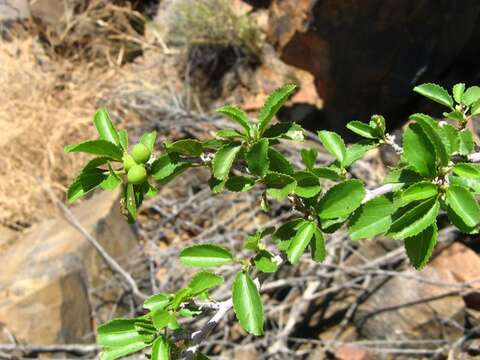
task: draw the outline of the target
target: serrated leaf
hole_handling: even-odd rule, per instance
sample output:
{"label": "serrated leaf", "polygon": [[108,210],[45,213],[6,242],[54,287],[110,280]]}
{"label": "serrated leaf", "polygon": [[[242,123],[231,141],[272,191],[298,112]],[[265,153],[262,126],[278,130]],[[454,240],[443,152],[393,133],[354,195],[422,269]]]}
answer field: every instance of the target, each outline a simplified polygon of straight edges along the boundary
{"label": "serrated leaf", "polygon": [[462,100],[465,89],[465,84],[463,83],[458,83],[453,86],[452,93],[455,101],[460,104],[461,102],[462,104]]}
{"label": "serrated leaf", "polygon": [[264,180],[267,190],[266,190],[268,195],[276,199],[282,199],[288,196],[289,194],[294,192],[296,186],[296,182],[294,178],[288,175],[277,173],[272,172],[267,174]]}
{"label": "serrated leaf", "polygon": [[435,222],[437,216],[440,208],[439,203],[435,198],[431,200],[428,200],[421,203],[409,210],[403,213],[393,221],[387,235],[396,240],[403,239],[417,235],[419,233]]}
{"label": "serrated leaf", "polygon": [[248,236],[245,242],[244,247],[246,249],[253,250],[257,250],[260,242],[263,238],[271,234],[275,231],[275,227],[267,227],[267,228],[260,230],[256,231],[255,233]]}
{"label": "serrated leaf", "polygon": [[103,140],[108,141],[116,145],[120,144],[118,132],[113,123],[110,117],[106,108],[101,108],[95,113],[94,118],[94,124],[97,131],[99,135],[99,138]]}
{"label": "serrated leaf", "polygon": [[138,352],[148,346],[142,341],[141,341],[127,345],[119,347],[108,348],[101,353],[100,360],[115,360],[124,357],[133,353]]}
{"label": "serrated leaf", "polygon": [[400,168],[398,169],[393,169],[385,176],[384,181],[385,184],[390,183],[404,183],[408,184],[424,180],[422,176],[416,172],[410,169],[406,168]]}
{"label": "serrated leaf", "polygon": [[463,115],[460,111],[456,110],[449,112],[444,112],[443,115],[446,118],[454,120],[460,122],[460,123],[464,121],[465,120]]}
{"label": "serrated leaf", "polygon": [[392,222],[392,215],[395,210],[392,200],[386,196],[379,196],[367,202],[356,211],[349,223],[348,232],[351,240],[369,239],[384,233],[389,229]]}
{"label": "serrated leaf", "polygon": [[110,348],[121,347],[141,342],[143,343],[142,338],[135,327],[135,319],[115,319],[97,327],[97,342],[100,346]]}
{"label": "serrated leaf", "polygon": [[306,198],[310,198],[316,196],[321,190],[319,179],[314,174],[304,171],[295,173],[293,177],[295,178],[296,182],[296,186],[294,192],[301,197]]}
{"label": "serrated leaf", "polygon": [[67,199],[69,203],[72,203],[79,199],[100,186],[101,184],[108,176],[103,170],[93,168],[89,170],[83,172],[76,178],[74,180],[67,190]]}
{"label": "serrated leaf", "polygon": [[141,143],[146,146],[149,150],[151,152],[153,152],[157,136],[157,132],[156,131],[152,131],[142,135],[139,141],[139,143]]}
{"label": "serrated leaf", "polygon": [[289,175],[293,175],[294,171],[292,164],[279,152],[275,149],[271,147],[268,149],[269,167],[272,172],[274,172]]}
{"label": "serrated leaf", "polygon": [[201,142],[197,140],[193,139],[182,139],[170,144],[166,144],[166,148],[167,152],[171,153],[173,152],[189,156],[200,156],[203,152],[203,147]]}
{"label": "serrated leaf", "polygon": [[418,234],[412,237],[406,238],[404,242],[405,244],[406,252],[411,264],[418,270],[423,269],[428,262],[432,254],[437,241],[437,225],[434,223]]}
{"label": "serrated leaf", "polygon": [[257,288],[254,283],[249,274],[242,272],[238,272],[235,278],[232,290],[234,310],[238,320],[243,329],[252,334],[258,336],[263,335],[264,318],[263,311],[263,307],[260,295]]}
{"label": "serrated leaf", "polygon": [[462,101],[465,105],[470,106],[477,101],[480,100],[480,87],[478,86],[472,86],[467,89],[464,93],[462,99]]}
{"label": "serrated leaf", "polygon": [[171,302],[171,307],[174,311],[178,310],[178,309],[183,302],[191,298],[192,296],[192,289],[188,287],[186,287],[176,292]]}
{"label": "serrated leaf", "polygon": [[360,142],[348,146],[346,156],[344,161],[343,166],[347,167],[351,165],[356,161],[363,157],[367,152],[376,147],[377,147],[377,144],[369,142]]}
{"label": "serrated leaf", "polygon": [[458,153],[462,155],[467,155],[473,152],[474,148],[474,142],[472,133],[469,129],[465,129],[459,132],[458,131],[459,144]]}
{"label": "serrated leaf", "polygon": [[414,114],[409,117],[418,123],[434,147],[435,148],[435,152],[440,162],[444,166],[448,165],[449,160],[449,156],[446,148],[443,142],[441,137],[440,128],[435,120],[429,116],[424,114]]}
{"label": "serrated leaf", "polygon": [[145,300],[143,306],[147,309],[154,311],[159,309],[163,309],[170,303],[171,297],[167,294],[163,293],[159,293],[151,296]]}
{"label": "serrated leaf", "polygon": [[436,84],[431,83],[427,83],[414,87],[413,90],[421,95],[425,96],[431,100],[451,108],[453,107],[453,99],[444,88]]}
{"label": "serrated leaf", "polygon": [[453,168],[453,173],[457,174],[458,176],[470,178],[480,178],[480,165],[471,163],[457,163]]}
{"label": "serrated leaf", "polygon": [[344,176],[341,170],[341,169],[334,165],[329,165],[331,166],[313,168],[311,171],[314,175],[320,178],[323,178],[335,181],[342,180],[344,179]]}
{"label": "serrated leaf", "polygon": [[403,142],[404,156],[408,164],[414,168],[417,172],[426,177],[433,177],[436,172],[436,157],[435,148],[419,124],[410,124],[404,132]]}
{"label": "serrated leaf", "polygon": [[280,122],[267,128],[264,132],[262,136],[263,138],[274,139],[282,138],[292,140],[303,140],[303,130],[300,125],[293,122]]}
{"label": "serrated leaf", "polygon": [[330,234],[335,232],[343,226],[347,219],[347,217],[341,217],[343,218],[327,219],[323,219],[321,222],[321,231],[325,233],[329,233]]}
{"label": "serrated leaf", "polygon": [[272,239],[280,251],[286,251],[289,247],[292,240],[296,234],[299,226],[303,223],[303,219],[295,219],[289,221],[278,228],[272,236]]}
{"label": "serrated leaf", "polygon": [[302,160],[307,170],[311,170],[315,165],[318,156],[318,152],[317,150],[313,148],[308,148],[310,149],[303,149],[301,150],[301,154]]}
{"label": "serrated leaf", "polygon": [[111,142],[106,140],[90,140],[77,144],[65,146],[64,151],[67,153],[77,152],[81,152],[101,156],[108,157],[114,160],[122,161],[123,153],[122,149],[118,146]]}
{"label": "serrated leaf", "polygon": [[249,171],[253,174],[260,177],[264,177],[269,167],[268,151],[269,147],[269,140],[264,138],[255,143],[246,154],[246,159]]}
{"label": "serrated leaf", "polygon": [[469,234],[476,234],[480,231],[479,230],[478,226],[472,227],[468,226],[459,215],[457,215],[453,209],[449,206],[447,208],[447,215],[449,220],[451,224],[458,228],[462,233]]}
{"label": "serrated leaf", "polygon": [[271,121],[278,111],[293,93],[296,89],[296,85],[292,84],[288,84],[274,91],[267,99],[264,105],[261,109],[258,116],[258,132],[261,137],[268,126]]}
{"label": "serrated leaf", "polygon": [[255,180],[253,177],[241,176],[233,176],[228,179],[225,183],[225,188],[233,192],[243,192],[248,191],[254,187],[255,185]]}
{"label": "serrated leaf", "polygon": [[183,265],[187,267],[205,268],[222,266],[231,263],[233,260],[233,255],[226,249],[222,247],[215,245],[205,244],[207,245],[196,245],[183,249],[180,254],[180,259]]}
{"label": "serrated leaf", "polygon": [[156,330],[161,330],[165,328],[171,323],[175,321],[176,321],[175,317],[169,312],[167,310],[159,308],[151,312],[151,316],[153,324]]}
{"label": "serrated leaf", "polygon": [[394,203],[396,207],[402,207],[407,205],[415,201],[425,200],[435,196],[438,194],[438,190],[437,186],[430,182],[424,182],[419,182],[412,185],[405,190],[400,192],[396,195],[394,199]]}
{"label": "serrated leaf", "polygon": [[274,256],[269,252],[265,250],[262,250],[258,252],[259,253],[255,256],[254,261],[255,267],[260,271],[266,273],[272,273],[277,271],[278,269],[278,265],[276,261],[274,260]]}
{"label": "serrated leaf", "polygon": [[324,130],[318,132],[318,136],[323,145],[328,152],[337,160],[338,160],[342,165],[346,157],[347,150],[344,142],[342,138],[337,133]]}
{"label": "serrated leaf", "polygon": [[373,128],[366,124],[362,122],[358,121],[350,121],[346,126],[348,129],[357,134],[365,138],[369,139],[373,139],[377,138],[377,134]]}
{"label": "serrated leaf", "polygon": [[472,191],[476,194],[480,194],[480,179],[476,178],[472,178],[455,176],[451,175],[449,178],[449,183],[452,185],[457,185],[465,188]]}
{"label": "serrated leaf", "polygon": [[251,137],[253,136],[253,129],[251,124],[246,113],[237,107],[235,106],[225,106],[215,110],[217,112],[225,115],[230,119],[235,122],[243,128],[248,136]]}
{"label": "serrated leaf", "polygon": [[447,190],[447,203],[450,208],[460,217],[467,227],[473,227],[477,226],[480,222],[480,207],[477,202],[473,194],[466,189],[460,186],[450,186]]}
{"label": "serrated leaf", "polygon": [[206,271],[203,271],[196,274],[189,282],[188,287],[191,288],[191,293],[193,297],[207,290],[211,289],[220,285],[224,283],[223,277]]}
{"label": "serrated leaf", "polygon": [[306,248],[309,244],[314,234],[316,226],[313,222],[309,221],[303,221],[299,226],[296,234],[291,241],[291,242],[287,251],[287,255],[288,259],[291,264],[297,264],[301,256],[304,252]]}
{"label": "serrated leaf", "polygon": [[180,171],[190,165],[183,161],[177,154],[173,153],[171,154],[165,154],[156,159],[152,164],[151,169],[151,175],[155,180],[160,181],[167,179],[173,175],[177,174]]}
{"label": "serrated leaf", "polygon": [[358,180],[348,180],[336,185],[327,191],[318,204],[317,209],[318,214],[321,219],[328,219],[343,218],[349,215],[359,207],[366,193],[362,182]]}
{"label": "serrated leaf", "polygon": [[228,139],[242,138],[245,136],[236,130],[232,129],[223,129],[216,132],[215,137],[218,137]]}
{"label": "serrated leaf", "polygon": [[152,347],[152,351],[151,360],[169,360],[171,359],[170,354],[170,345],[164,336],[160,336],[153,342]]}
{"label": "serrated leaf", "polygon": [[234,161],[242,146],[234,143],[223,145],[217,152],[212,162],[212,168],[214,177],[220,180],[227,180],[229,173]]}
{"label": "serrated leaf", "polygon": [[311,253],[312,260],[318,263],[322,263],[325,259],[326,257],[326,253],[325,240],[323,235],[316,225],[315,227],[314,234],[312,239],[310,243]]}
{"label": "serrated leaf", "polygon": [[449,155],[451,155],[458,151],[459,144],[459,140],[458,131],[455,127],[449,124],[445,123],[441,123],[440,125],[440,129],[442,140],[446,148]]}

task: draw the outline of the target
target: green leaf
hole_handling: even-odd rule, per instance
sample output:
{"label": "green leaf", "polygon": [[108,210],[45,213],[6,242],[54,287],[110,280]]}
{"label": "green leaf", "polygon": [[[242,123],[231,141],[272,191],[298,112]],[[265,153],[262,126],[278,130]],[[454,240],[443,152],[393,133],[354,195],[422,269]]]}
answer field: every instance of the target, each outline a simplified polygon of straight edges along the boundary
{"label": "green leaf", "polygon": [[472,86],[467,89],[463,95],[462,100],[462,101],[465,105],[470,106],[474,103],[480,99],[480,87],[478,86]]}
{"label": "green leaf", "polygon": [[104,170],[96,169],[95,168],[90,170],[82,172],[72,183],[69,187],[67,191],[67,199],[69,203],[72,203],[84,196],[88,193],[99,187],[101,184],[109,176],[102,171]]}
{"label": "green leaf", "polygon": [[455,111],[447,112],[443,112],[443,116],[446,118],[454,120],[460,122],[460,123],[464,121],[465,120],[463,115],[462,112],[461,112],[457,110],[453,110]]}
{"label": "green leaf", "polygon": [[451,175],[449,178],[449,181],[451,185],[457,185],[463,187],[472,191],[476,194],[480,194],[480,179],[476,178],[463,177],[455,176]]}
{"label": "green leaf", "polygon": [[274,172],[289,175],[293,175],[294,171],[292,164],[279,152],[275,149],[271,147],[268,149],[269,167],[272,172]]}
{"label": "green leaf", "polygon": [[349,223],[348,232],[351,240],[370,239],[378,235],[385,233],[389,229],[392,222],[392,214],[394,213],[395,209],[391,199],[386,196],[379,196],[367,202],[355,212]]}
{"label": "green leaf", "polygon": [[113,124],[106,108],[101,108],[95,113],[94,118],[94,124],[96,128],[99,135],[99,138],[103,140],[108,141],[116,145],[120,144],[118,131]]}
{"label": "green leaf", "polygon": [[183,249],[180,254],[180,259],[183,265],[187,267],[205,268],[222,266],[231,263],[233,260],[233,255],[226,249],[222,247],[214,245],[207,244],[205,245],[196,245]]}
{"label": "green leaf", "polygon": [[239,176],[233,176],[228,179],[225,183],[225,187],[230,191],[235,192],[243,192],[248,191],[252,188],[253,188],[255,184],[255,180],[253,177]]}
{"label": "green leaf", "polygon": [[458,152],[462,155],[467,155],[473,152],[474,148],[474,142],[472,132],[468,129],[464,129],[458,133],[459,139],[459,147]]}
{"label": "green leaf", "polygon": [[210,188],[213,193],[218,193],[223,191],[224,190],[226,181],[224,180],[219,180],[213,177],[213,176],[208,180],[208,184]]}
{"label": "green leaf", "polygon": [[343,218],[349,215],[359,207],[366,193],[362,182],[358,180],[348,180],[336,185],[327,191],[318,204],[317,209],[318,214],[321,219],[328,219]]}
{"label": "green leaf", "polygon": [[65,146],[64,151],[67,153],[77,152],[81,152],[101,156],[108,157],[114,160],[122,161],[123,152],[121,148],[111,142],[104,140],[90,140],[77,144]]}
{"label": "green leaf", "polygon": [[246,159],[248,167],[251,173],[260,177],[264,177],[269,167],[268,151],[269,147],[269,140],[264,138],[255,143],[246,154]]}
{"label": "green leaf", "polygon": [[138,332],[135,327],[135,319],[114,319],[102,325],[97,328],[97,342],[100,346],[105,347],[121,347],[141,342],[143,343],[142,338]]}
{"label": "green leaf", "polygon": [[412,185],[404,191],[400,192],[394,199],[394,203],[397,208],[405,206],[415,201],[423,200],[428,199],[437,195],[438,193],[438,189],[436,185],[430,182],[423,181],[425,182],[419,182]]}
{"label": "green leaf", "polygon": [[151,312],[151,316],[153,323],[153,324],[156,329],[157,330],[161,330],[165,328],[173,321],[175,321],[175,317],[170,313],[166,310],[162,309],[159,308],[154,311]]}
{"label": "green leaf", "polygon": [[422,181],[423,177],[419,174],[411,169],[405,168],[392,169],[385,177],[384,180],[384,184],[391,183],[405,183],[407,184]]}
{"label": "green leaf", "polygon": [[403,213],[397,218],[393,222],[387,235],[396,240],[403,239],[417,235],[419,233],[435,222],[437,216],[439,211],[439,203],[436,199],[432,199],[423,202],[411,209]]}
{"label": "green leaf", "polygon": [[341,217],[343,218],[328,219],[324,219],[322,220],[320,225],[321,227],[321,231],[325,233],[329,233],[330,234],[335,232],[343,226],[347,219],[347,217]]}
{"label": "green leaf", "polygon": [[470,114],[473,116],[480,114],[480,100],[478,100],[471,105]]}
{"label": "green leaf", "polygon": [[381,115],[374,114],[376,115],[372,115],[369,124],[370,127],[375,130],[375,133],[378,138],[384,138],[386,129],[386,125],[385,118]]}
{"label": "green leaf", "polygon": [[473,194],[466,189],[460,186],[450,186],[447,190],[447,203],[450,208],[460,217],[467,227],[473,227],[477,226],[480,222],[480,208]]}
{"label": "green leaf", "polygon": [[274,139],[282,138],[284,139],[291,140],[302,141],[304,137],[303,132],[303,128],[299,125],[293,122],[281,122],[271,126],[265,130],[262,136],[263,138]]}
{"label": "green leaf", "polygon": [[230,143],[232,144],[227,144],[221,147],[215,155],[212,164],[212,168],[214,177],[220,180],[227,180],[229,173],[234,161],[242,146],[234,143]]}
{"label": "green leaf", "polygon": [[177,174],[185,169],[189,164],[182,160],[177,154],[173,153],[171,154],[165,154],[156,159],[152,164],[151,169],[151,174],[154,179],[158,181],[161,181],[169,178],[173,175]]}
{"label": "green leaf", "polygon": [[405,246],[407,254],[411,264],[418,270],[423,269],[428,262],[433,252],[437,239],[437,227],[435,223],[418,234],[414,236],[405,239]]}
{"label": "green leaf", "polygon": [[151,152],[153,152],[157,136],[157,132],[155,131],[151,131],[153,132],[149,132],[142,135],[139,141],[139,143],[141,143],[146,146],[149,150]]}
{"label": "green leaf", "polygon": [[225,115],[233,121],[240,125],[244,129],[246,133],[249,137],[253,137],[253,129],[251,124],[246,113],[237,107],[233,106],[225,106],[216,110],[216,112],[220,113]]}
{"label": "green leaf", "polygon": [[189,156],[200,156],[203,152],[203,147],[201,142],[197,140],[193,139],[182,139],[170,144],[166,144],[166,148],[167,152],[171,153],[173,152]]}
{"label": "green leaf", "polygon": [[248,236],[245,242],[244,247],[246,249],[253,250],[257,250],[260,242],[263,238],[271,234],[275,231],[275,227],[267,227],[267,228],[260,230],[256,231],[255,233]]}
{"label": "green leaf", "polygon": [[318,177],[317,177],[311,173],[304,171],[293,174],[296,181],[296,186],[294,192],[301,197],[306,198],[310,198],[316,196],[321,190],[321,188]]}
{"label": "green leaf", "polygon": [[469,234],[476,234],[480,231],[479,230],[478,226],[471,227],[466,224],[460,216],[456,214],[454,210],[449,206],[447,208],[447,213],[448,219],[450,223],[457,227],[462,233]]}
{"label": "green leaf", "polygon": [[257,256],[255,256],[254,261],[255,267],[260,271],[266,273],[273,273],[277,271],[278,269],[278,265],[276,261],[275,262],[274,257],[269,251],[263,250],[262,250],[258,252]]}
{"label": "green leaf", "polygon": [[463,177],[472,178],[480,178],[480,165],[471,163],[457,163],[453,168],[453,173],[454,173],[459,176]]}
{"label": "green leaf", "polygon": [[458,83],[453,86],[452,93],[455,101],[460,104],[461,102],[462,104],[462,100],[465,89],[465,84],[463,83]]}
{"label": "green leaf", "polygon": [[441,131],[439,126],[437,122],[429,116],[424,114],[414,114],[410,116],[410,119],[415,120],[419,124],[426,135],[435,148],[435,152],[440,162],[444,166],[448,165],[449,160],[449,156],[446,148],[442,140],[441,135]]}
{"label": "green leaf", "polygon": [[320,178],[323,178],[335,181],[341,180],[345,179],[341,169],[338,167],[334,165],[329,165],[331,166],[313,168],[311,171],[314,175]]}
{"label": "green leaf", "polygon": [[289,194],[294,192],[296,186],[296,182],[294,178],[290,176],[278,173],[271,172],[266,175],[264,179],[265,184],[267,188],[267,194],[272,197],[279,200],[284,198],[288,196]]}
{"label": "green leaf", "polygon": [[440,130],[442,139],[445,146],[449,155],[451,155],[454,153],[458,151],[459,143],[459,134],[458,136],[459,131],[453,126],[449,124],[445,123],[441,123]]}
{"label": "green leaf", "polygon": [[425,96],[431,100],[451,108],[453,107],[453,99],[444,88],[436,84],[431,83],[427,83],[414,87],[413,90],[421,95]]}
{"label": "green leaf", "polygon": [[203,271],[196,274],[191,280],[188,285],[189,289],[190,287],[192,296],[195,296],[205,291],[218,286],[224,283],[223,277],[206,271]]}
{"label": "green leaf", "polygon": [[436,157],[435,148],[419,124],[410,124],[404,132],[403,143],[404,154],[403,155],[410,166],[414,167],[417,172],[426,177],[433,177],[436,172]]}
{"label": "green leaf", "polygon": [[126,187],[125,192],[125,206],[126,210],[127,210],[129,223],[134,223],[137,217],[137,200],[135,196],[135,193],[133,184],[129,183]]}
{"label": "green leaf", "polygon": [[377,147],[377,144],[369,142],[360,142],[348,146],[346,156],[344,161],[343,166],[347,167],[364,156],[367,152],[376,147]]}
{"label": "green leaf", "polygon": [[313,148],[308,148],[310,149],[303,149],[301,150],[301,154],[302,160],[305,165],[307,170],[311,170],[315,165],[318,156],[318,152],[317,150]]}
{"label": "green leaf", "polygon": [[271,121],[278,111],[293,93],[296,89],[296,85],[292,84],[288,84],[274,91],[267,99],[264,105],[260,111],[258,117],[258,133],[261,137],[268,126]]}
{"label": "green leaf", "polygon": [[152,347],[152,351],[151,360],[169,360],[171,359],[170,354],[170,345],[164,336],[160,336],[153,342]]}
{"label": "green leaf", "polygon": [[310,243],[311,253],[312,260],[318,263],[322,263],[325,260],[326,256],[326,250],[324,237],[322,233],[318,228],[319,227],[315,226],[314,234],[312,239]]}
{"label": "green leaf", "polygon": [[337,160],[338,160],[342,165],[346,157],[347,150],[344,142],[342,138],[337,133],[324,130],[318,132],[318,136],[323,145],[328,152]]}
{"label": "green leaf", "polygon": [[171,297],[167,294],[163,293],[159,293],[151,296],[145,300],[143,306],[147,309],[154,311],[159,309],[163,309],[170,303]]}
{"label": "green leaf", "polygon": [[156,335],[156,330],[151,320],[145,316],[141,317],[139,317],[135,319],[135,328],[142,338],[143,342],[148,344],[151,343],[155,339]]}
{"label": "green leaf", "polygon": [[348,129],[357,134],[365,138],[372,139],[378,138],[377,137],[377,135],[374,129],[368,125],[362,122],[358,121],[350,121],[346,126]]}
{"label": "green leaf", "polygon": [[294,265],[298,263],[301,256],[304,252],[306,248],[309,244],[315,232],[316,226],[313,222],[307,221],[303,221],[298,227],[297,233],[293,238],[291,242],[287,251],[287,256],[290,263]]}
{"label": "green leaf", "polygon": [[118,359],[139,351],[143,349],[148,346],[142,341],[138,341],[138,342],[123,346],[119,347],[107,348],[105,351],[101,353],[100,360],[113,360]]}
{"label": "green leaf", "polygon": [[101,184],[102,189],[107,190],[113,190],[119,186],[122,182],[122,181],[117,175],[113,174],[110,173],[107,177]]}
{"label": "green leaf", "polygon": [[122,148],[124,151],[128,151],[129,142],[127,130],[123,129],[118,132],[119,138],[119,143]]}
{"label": "green leaf", "polygon": [[223,129],[216,132],[215,137],[223,138],[228,139],[233,139],[242,138],[245,136],[236,130],[232,129]]}
{"label": "green leaf", "polygon": [[286,251],[290,246],[292,240],[297,233],[299,226],[303,223],[303,219],[295,219],[289,221],[278,228],[272,236],[272,239],[277,246],[280,251]]}
{"label": "green leaf", "polygon": [[243,329],[256,336],[263,335],[264,318],[262,301],[258,290],[250,276],[244,272],[238,272],[235,278],[232,290],[233,296],[233,305],[236,316]]}

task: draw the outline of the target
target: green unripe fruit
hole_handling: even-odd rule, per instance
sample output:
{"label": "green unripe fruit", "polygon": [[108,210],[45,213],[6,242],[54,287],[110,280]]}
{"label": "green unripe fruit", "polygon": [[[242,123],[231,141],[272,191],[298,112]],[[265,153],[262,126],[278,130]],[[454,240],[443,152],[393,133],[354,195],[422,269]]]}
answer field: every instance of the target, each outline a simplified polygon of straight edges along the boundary
{"label": "green unripe fruit", "polygon": [[135,165],[131,167],[127,174],[128,182],[134,184],[139,184],[143,183],[146,179],[147,177],[147,173],[145,168],[144,165],[140,165],[136,164]]}
{"label": "green unripe fruit", "polygon": [[131,155],[127,153],[125,153],[123,157],[123,165],[126,172],[127,170],[127,172],[135,165],[137,165],[135,161]]}
{"label": "green unripe fruit", "polygon": [[136,163],[140,164],[142,163],[146,163],[150,157],[151,154],[149,149],[144,145],[144,144],[140,143],[134,146],[132,150],[132,156]]}

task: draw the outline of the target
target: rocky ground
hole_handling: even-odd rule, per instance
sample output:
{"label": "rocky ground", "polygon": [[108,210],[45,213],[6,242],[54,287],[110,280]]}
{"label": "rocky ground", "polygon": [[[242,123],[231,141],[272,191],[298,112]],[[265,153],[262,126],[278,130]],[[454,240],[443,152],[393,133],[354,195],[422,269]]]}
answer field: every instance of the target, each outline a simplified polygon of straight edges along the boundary
{"label": "rocky ground", "polygon": [[[0,45],[0,90],[4,96],[0,105],[0,149],[4,155],[0,163],[0,203],[0,358],[65,357],[93,358],[97,352],[93,330],[100,323],[117,316],[140,314],[142,301],[134,290],[147,294],[178,289],[191,275],[176,260],[180,247],[210,241],[240,250],[241,239],[261,226],[274,225],[293,216],[279,203],[268,216],[257,209],[260,193],[211,195],[203,171],[193,171],[162,189],[159,195],[143,204],[137,226],[129,227],[119,213],[117,192],[96,194],[69,210],[62,207],[64,190],[83,160],[63,155],[62,146],[89,137],[91,116],[97,107],[106,105],[120,128],[127,128],[136,136],[145,130],[157,129],[161,140],[190,136],[203,138],[225,124],[210,111],[219,104],[234,103],[255,114],[270,91],[287,82],[298,82],[300,89],[280,117],[299,121],[311,129],[332,127],[339,132],[351,116],[365,117],[379,111],[391,116],[393,125],[401,126],[404,115],[425,106],[412,100],[410,89],[418,79],[440,80],[446,85],[467,76],[475,82],[478,64],[470,63],[480,7],[474,0],[461,5],[444,1],[404,2],[350,1],[246,1],[198,0],[196,6],[206,6],[208,16],[202,18],[189,0],[135,1],[38,0],[33,2],[6,0],[0,3],[2,41]],[[344,232],[328,239],[328,258],[321,266],[304,259],[298,267],[285,266],[276,274],[265,279],[264,292],[268,330],[265,337],[256,339],[245,335],[229,314],[204,346],[214,359],[439,359],[469,359],[479,355],[480,312],[478,237],[462,235],[444,226],[432,264],[420,273],[411,269],[400,244],[381,238],[360,243],[349,242]],[[395,160],[390,153],[373,152],[350,171],[373,188],[380,183],[388,165]],[[101,248],[133,277],[130,283],[100,254]],[[221,301],[236,269],[224,269],[226,284],[212,295]],[[298,162],[298,147],[282,147],[293,163]],[[321,151],[320,161],[327,164],[331,159]]]}

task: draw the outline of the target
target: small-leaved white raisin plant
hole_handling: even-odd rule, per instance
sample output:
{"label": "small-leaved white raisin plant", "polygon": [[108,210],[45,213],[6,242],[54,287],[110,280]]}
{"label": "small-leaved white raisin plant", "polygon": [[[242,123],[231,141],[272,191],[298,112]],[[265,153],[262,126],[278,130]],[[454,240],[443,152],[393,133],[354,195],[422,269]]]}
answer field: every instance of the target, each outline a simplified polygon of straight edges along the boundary
{"label": "small-leaved white raisin plant", "polygon": [[[404,132],[402,147],[386,132],[385,119],[379,115],[373,115],[368,123],[353,120],[346,127],[364,139],[347,147],[338,133],[327,131],[318,131],[319,140],[335,160],[327,166],[317,166],[317,148],[305,148],[300,152],[304,166],[300,169],[294,167],[275,146],[282,141],[303,141],[305,132],[299,124],[284,122],[271,125],[271,120],[297,87],[289,84],[272,93],[259,113],[257,122],[251,121],[243,111],[234,106],[226,106],[216,110],[238,125],[218,131],[213,139],[203,141],[188,139],[163,143],[163,153],[155,159],[151,158],[157,136],[155,132],[145,133],[129,152],[127,131],[116,130],[105,108],[95,113],[94,122],[100,138],[65,147],[65,152],[83,152],[95,155],[68,189],[67,196],[70,203],[99,187],[110,190],[122,185],[123,189],[122,209],[130,222],[134,222],[143,198],[157,194],[156,184],[164,185],[191,167],[205,167],[211,171],[209,186],[215,194],[222,191],[244,192],[256,187],[264,189],[259,204],[264,211],[269,211],[269,202],[288,198],[299,216],[276,228],[261,229],[245,240],[244,248],[251,251],[251,256],[245,258],[234,255],[230,249],[211,244],[189,246],[181,251],[180,260],[183,266],[204,269],[238,263],[241,267],[234,280],[231,298],[218,304],[210,300],[208,291],[224,282],[222,276],[206,271],[198,272],[184,288],[173,294],[161,293],[153,295],[144,302],[145,314],[133,319],[117,319],[100,326],[97,333],[97,341],[103,349],[103,359],[115,359],[151,347],[151,359],[209,359],[198,351],[198,347],[219,320],[232,306],[240,325],[249,333],[260,337],[264,331],[264,316],[258,281],[252,279],[252,272],[276,273],[283,258],[295,266],[308,248],[314,261],[322,262],[326,257],[325,236],[346,225],[351,240],[369,239],[382,234],[394,240],[403,240],[410,263],[419,270],[427,264],[437,241],[437,216],[446,212],[449,221],[461,231],[468,234],[479,232],[480,208],[475,196],[480,192],[480,157],[475,151],[473,136],[467,125],[474,115],[480,114],[480,86],[466,88],[464,84],[454,85],[452,96],[442,87],[430,83],[415,87],[414,91],[446,107],[445,117],[449,121],[438,121],[425,114],[413,114]],[[353,178],[346,170],[368,151],[381,146],[392,146],[401,157],[399,164],[391,169],[379,188],[367,190],[361,180]],[[207,309],[216,311],[204,329],[192,334],[178,323],[179,318],[200,316]],[[326,189],[321,186],[320,179],[329,179],[337,184]],[[268,235],[274,241],[275,250],[264,241]]]}

